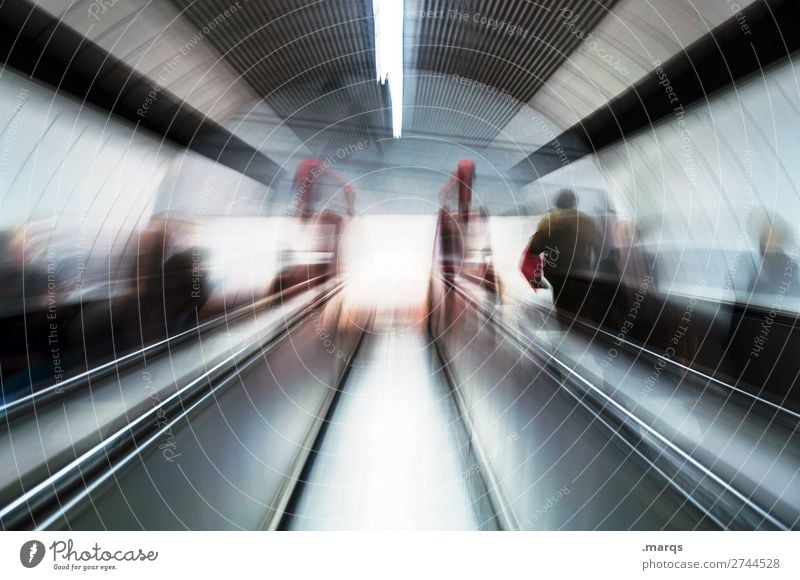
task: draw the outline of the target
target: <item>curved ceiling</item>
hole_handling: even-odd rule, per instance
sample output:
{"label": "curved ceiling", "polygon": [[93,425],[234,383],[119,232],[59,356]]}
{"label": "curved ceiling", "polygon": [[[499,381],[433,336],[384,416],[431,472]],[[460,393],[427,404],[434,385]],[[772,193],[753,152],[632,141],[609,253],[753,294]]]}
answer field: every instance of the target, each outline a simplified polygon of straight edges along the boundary
{"label": "curved ceiling", "polygon": [[[480,2],[448,0],[410,0],[405,2],[404,51],[406,85],[404,105],[408,112],[403,134],[448,136],[481,148],[489,144],[522,104],[530,100],[582,40],[579,31],[588,34],[607,13],[616,0],[493,0]],[[297,2],[241,3],[231,18],[219,18],[233,7],[231,0],[173,0],[198,30],[219,21],[209,39],[231,67],[293,127],[302,139],[311,141],[314,150],[333,146],[332,137],[318,132],[332,125],[339,131],[355,131],[376,138],[390,135],[387,91],[376,83],[372,9],[369,1],[335,0]],[[482,98],[480,92],[453,89],[456,76],[490,87],[489,96],[504,95],[504,100]]]}

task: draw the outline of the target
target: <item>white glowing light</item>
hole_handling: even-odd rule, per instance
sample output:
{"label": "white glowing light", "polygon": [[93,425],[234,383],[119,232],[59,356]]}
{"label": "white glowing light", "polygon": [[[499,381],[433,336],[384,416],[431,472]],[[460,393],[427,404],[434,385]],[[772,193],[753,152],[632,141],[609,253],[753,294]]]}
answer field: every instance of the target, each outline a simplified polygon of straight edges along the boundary
{"label": "white glowing light", "polygon": [[374,27],[375,31],[376,62],[377,80],[382,84],[389,82],[389,90],[391,99],[393,134],[394,138],[400,138],[402,130],[403,102],[403,27],[404,15],[403,0],[373,0]]}

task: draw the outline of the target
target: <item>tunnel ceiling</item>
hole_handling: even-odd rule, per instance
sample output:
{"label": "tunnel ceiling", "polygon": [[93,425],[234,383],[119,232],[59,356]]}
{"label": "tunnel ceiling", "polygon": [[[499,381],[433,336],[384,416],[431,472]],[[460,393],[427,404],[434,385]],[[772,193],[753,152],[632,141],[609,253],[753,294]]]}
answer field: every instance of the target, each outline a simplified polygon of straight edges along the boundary
{"label": "tunnel ceiling", "polygon": [[[370,3],[347,0],[250,2],[223,26],[216,29],[209,39],[232,66],[274,109],[312,149],[319,150],[336,146],[337,135],[352,132],[374,138],[390,133],[390,122],[386,109],[388,98],[384,89],[375,80],[374,35]],[[199,29],[231,7],[230,0],[173,0]],[[337,131],[320,131],[333,124],[337,125]]]}
{"label": "tunnel ceiling", "polygon": [[[486,147],[524,102],[528,102],[581,41],[578,30],[588,35],[616,0],[543,0],[539,2],[524,0],[457,1],[453,0],[406,0],[405,5],[405,110],[404,135],[442,136],[477,148]],[[327,0],[312,2],[275,1],[249,3],[207,37],[219,52],[307,143],[312,150],[320,151],[365,138],[377,140],[391,136],[388,91],[376,82],[372,10],[371,1]],[[199,29],[231,8],[231,0],[172,0]],[[458,88],[456,76],[476,82],[465,89],[466,80]],[[492,86],[488,91],[477,83]]]}
{"label": "tunnel ceiling", "polygon": [[[420,74],[413,97],[406,95],[415,108],[409,129],[415,133],[452,134],[461,137],[474,146],[486,146],[512,117],[522,103],[527,103],[581,41],[575,31],[590,32],[607,12],[615,0],[578,0],[533,2],[525,0],[462,1],[452,0],[417,0],[406,3],[408,13],[406,21],[406,59],[410,62],[411,74]],[[509,96],[487,102],[486,90],[454,90],[453,75],[488,85]],[[499,24],[495,31],[488,25],[489,17]],[[461,17],[441,17],[458,13]]]}

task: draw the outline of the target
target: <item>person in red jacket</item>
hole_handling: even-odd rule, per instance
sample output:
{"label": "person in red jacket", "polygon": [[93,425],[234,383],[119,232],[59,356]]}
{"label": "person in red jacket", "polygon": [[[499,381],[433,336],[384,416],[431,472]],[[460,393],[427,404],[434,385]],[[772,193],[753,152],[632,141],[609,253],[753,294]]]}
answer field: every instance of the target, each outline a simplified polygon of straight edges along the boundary
{"label": "person in red jacket", "polygon": [[467,221],[471,205],[473,185],[475,178],[475,163],[471,160],[465,159],[460,161],[454,174],[440,191],[443,206],[447,205],[448,197],[456,191],[458,199],[458,209],[462,220]]}
{"label": "person in red jacket", "polygon": [[[296,190],[296,199],[294,205],[300,217],[306,219],[314,213],[313,209],[314,203],[323,198],[327,192],[331,196],[340,189],[344,193],[347,215],[354,216],[354,192],[352,187],[343,176],[332,170],[329,164],[317,158],[311,158],[303,161],[298,165],[293,182]],[[325,200],[327,205],[331,200]]]}

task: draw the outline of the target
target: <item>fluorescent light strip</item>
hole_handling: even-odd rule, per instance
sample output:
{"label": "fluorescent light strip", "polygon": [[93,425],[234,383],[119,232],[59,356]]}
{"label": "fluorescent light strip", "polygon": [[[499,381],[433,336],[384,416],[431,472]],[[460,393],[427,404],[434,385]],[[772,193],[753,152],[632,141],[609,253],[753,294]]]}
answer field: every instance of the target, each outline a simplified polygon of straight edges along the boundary
{"label": "fluorescent light strip", "polygon": [[373,0],[373,10],[374,18],[377,80],[382,84],[389,82],[389,89],[392,111],[392,128],[394,138],[400,138],[402,130],[403,104],[403,42],[404,0]]}

